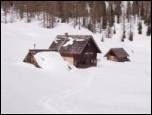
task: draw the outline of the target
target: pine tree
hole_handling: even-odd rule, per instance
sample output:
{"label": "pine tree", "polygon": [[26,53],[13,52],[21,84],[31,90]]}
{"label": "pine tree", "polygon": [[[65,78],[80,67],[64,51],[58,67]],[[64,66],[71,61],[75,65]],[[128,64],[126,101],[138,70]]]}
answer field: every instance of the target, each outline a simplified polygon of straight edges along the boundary
{"label": "pine tree", "polygon": [[84,1],[80,1],[78,6],[78,10],[79,24],[79,30],[81,26],[80,18],[81,19],[83,20],[83,26],[85,26],[85,23],[86,19],[85,18],[87,15],[86,2]]}
{"label": "pine tree", "polygon": [[120,23],[120,17],[122,13],[121,10],[121,1],[114,1],[115,7],[114,13],[117,17],[117,23]]}
{"label": "pine tree", "polygon": [[74,28],[78,25],[78,1],[75,1],[73,7],[73,12],[74,22],[74,26],[73,24]]}
{"label": "pine tree", "polygon": [[126,31],[124,31],[122,36],[123,42],[126,37],[125,32]]}
{"label": "pine tree", "polygon": [[130,32],[129,39],[131,41],[133,41],[133,32]]}
{"label": "pine tree", "polygon": [[109,24],[109,25],[111,28],[114,24],[114,14],[112,1],[109,1],[109,5],[107,13],[108,14],[107,16],[108,18],[107,17]]}
{"label": "pine tree", "polygon": [[138,34],[142,34],[142,23],[140,21],[138,24]]}
{"label": "pine tree", "polygon": [[122,40],[123,42],[126,37],[125,33],[126,33],[125,20],[126,19],[125,14],[125,8],[123,6],[123,2],[122,5],[122,15],[123,21],[122,25],[123,31]]}
{"label": "pine tree", "polygon": [[133,6],[132,4],[133,12],[134,17],[137,15],[139,18],[139,1],[133,1]]}
{"label": "pine tree", "polygon": [[121,42],[124,42],[125,37],[124,34],[125,36],[124,32],[121,39]]}
{"label": "pine tree", "polygon": [[102,36],[101,42],[104,42],[104,37]]}
{"label": "pine tree", "polygon": [[127,6],[128,4],[127,11],[127,18],[130,25],[130,29],[129,40],[132,41],[133,41],[133,37],[132,26],[133,25],[132,18],[133,13],[132,8],[130,1],[128,1],[128,2]]}
{"label": "pine tree", "polygon": [[140,16],[143,21],[144,17],[144,12],[145,14],[144,9],[144,1],[139,1],[141,2],[140,15]]}
{"label": "pine tree", "polygon": [[114,28],[113,33],[116,34],[115,24],[114,23]]}
{"label": "pine tree", "polygon": [[132,13],[132,9],[130,1],[128,1],[127,4],[127,16],[128,22],[130,22]]}
{"label": "pine tree", "polygon": [[93,32],[93,26],[90,22],[87,27],[89,30]]}
{"label": "pine tree", "polygon": [[151,35],[151,26],[150,24],[147,28],[147,30],[146,35],[149,36]]}
{"label": "pine tree", "polygon": [[107,30],[107,38],[111,38],[111,28],[108,23]]}
{"label": "pine tree", "polygon": [[107,25],[107,19],[106,6],[105,2],[102,2],[103,13],[102,16],[102,28],[105,29],[106,29]]}
{"label": "pine tree", "polygon": [[145,8],[146,6],[145,11],[144,22],[146,25],[150,25],[149,24],[151,21],[151,1],[145,1]]}
{"label": "pine tree", "polygon": [[[107,12],[108,26],[108,38],[111,38],[112,36],[112,28],[114,25],[114,15],[113,6],[113,2],[111,1],[109,1],[109,6]],[[114,31],[115,31],[115,30],[114,29]]]}
{"label": "pine tree", "polygon": [[97,1],[93,1],[92,7],[91,10],[91,20],[92,28],[92,32],[96,32],[96,27],[97,13],[97,8],[98,10],[97,5]]}

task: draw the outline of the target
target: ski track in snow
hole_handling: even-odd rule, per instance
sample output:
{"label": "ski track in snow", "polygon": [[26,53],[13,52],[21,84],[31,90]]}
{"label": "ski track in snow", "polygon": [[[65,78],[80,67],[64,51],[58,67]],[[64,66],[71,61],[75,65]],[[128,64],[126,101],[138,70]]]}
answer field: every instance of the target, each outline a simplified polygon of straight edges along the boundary
{"label": "ski track in snow", "polygon": [[66,99],[72,96],[82,92],[89,87],[93,79],[93,76],[92,76],[88,78],[87,81],[86,80],[84,85],[84,81],[78,88],[72,89],[70,89],[63,92],[59,95],[53,95],[53,99],[52,96],[47,97],[43,97],[45,98],[41,100],[39,104],[40,105],[44,108],[51,112],[56,113],[75,113],[75,112],[71,110],[76,109],[78,108],[76,107],[75,107],[71,109],[70,106],[70,104],[69,106],[67,101],[66,103]]}

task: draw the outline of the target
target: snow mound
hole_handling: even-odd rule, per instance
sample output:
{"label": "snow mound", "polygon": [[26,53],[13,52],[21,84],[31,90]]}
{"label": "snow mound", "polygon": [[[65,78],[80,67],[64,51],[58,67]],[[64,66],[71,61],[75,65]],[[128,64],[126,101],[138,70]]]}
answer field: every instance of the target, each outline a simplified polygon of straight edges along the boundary
{"label": "snow mound", "polygon": [[61,56],[58,52],[42,52],[38,53],[34,56],[36,60],[40,67],[45,68],[43,69],[51,70],[49,69],[53,70],[51,69],[56,70],[60,70],[64,71],[69,70],[68,66]]}

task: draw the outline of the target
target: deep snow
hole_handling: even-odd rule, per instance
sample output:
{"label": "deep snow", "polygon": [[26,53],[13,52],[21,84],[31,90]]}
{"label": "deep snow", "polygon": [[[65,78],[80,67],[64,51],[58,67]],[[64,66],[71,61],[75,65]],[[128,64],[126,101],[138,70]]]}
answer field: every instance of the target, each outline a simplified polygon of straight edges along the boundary
{"label": "deep snow", "polygon": [[68,64],[64,60],[58,52],[54,52],[53,51],[49,52],[40,52],[35,55],[34,56],[39,66],[42,68],[50,71],[50,69],[54,70],[54,68],[56,68],[63,71],[70,70],[68,68]]}
{"label": "deep snow", "polygon": [[[138,35],[135,27],[134,35],[135,40],[131,42],[126,39],[125,42],[120,42],[120,33],[118,33],[111,39],[107,38],[102,43],[101,40],[102,34],[94,34],[88,30],[83,27],[80,31],[77,27],[75,30],[71,24],[59,24],[53,29],[45,29],[40,27],[39,22],[25,23],[22,21],[18,22],[5,24],[1,23],[1,38],[1,52],[2,50],[1,63],[2,70],[1,79],[1,94],[1,105],[2,113],[145,113],[151,113],[151,38],[144,35]],[[50,63],[50,67],[54,68],[49,70],[36,68],[33,65],[24,63],[22,61],[26,55],[28,51],[28,49],[33,48],[33,44],[35,43],[37,48],[48,48],[54,39],[56,35],[63,35],[66,31],[70,34],[74,34],[93,35],[93,36],[102,52],[101,54],[98,54],[98,63],[97,67],[92,67],[85,69],[75,69],[64,71],[63,67],[53,66],[61,63],[60,61],[52,62],[57,59],[53,59]],[[122,47],[129,53],[131,62],[127,62],[123,63],[108,61],[103,56],[109,49],[115,47]],[[121,31],[121,25],[116,25],[116,30]],[[146,27],[144,25],[144,31],[146,31]]]}

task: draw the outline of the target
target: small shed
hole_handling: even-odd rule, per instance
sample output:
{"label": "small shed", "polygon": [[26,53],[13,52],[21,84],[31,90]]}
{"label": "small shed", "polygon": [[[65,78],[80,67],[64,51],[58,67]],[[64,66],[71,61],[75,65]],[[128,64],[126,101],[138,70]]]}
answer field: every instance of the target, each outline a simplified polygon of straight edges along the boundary
{"label": "small shed", "polygon": [[77,67],[82,68],[93,66],[96,66],[97,62],[97,53],[101,53],[101,52],[98,46],[91,35],[68,35],[67,33],[64,35],[58,35],[49,48],[50,50],[59,52],[64,59],[65,60],[74,65]]}
{"label": "small shed", "polygon": [[36,54],[40,52],[52,51],[49,49],[29,49],[29,51],[25,58],[24,58],[23,62],[29,63],[34,65],[39,68],[40,68],[40,67],[37,62],[34,56]]}
{"label": "small shed", "polygon": [[120,62],[130,61],[128,58],[129,55],[128,54],[123,48],[111,48],[105,55],[104,57],[107,57],[108,61],[109,60]]}

